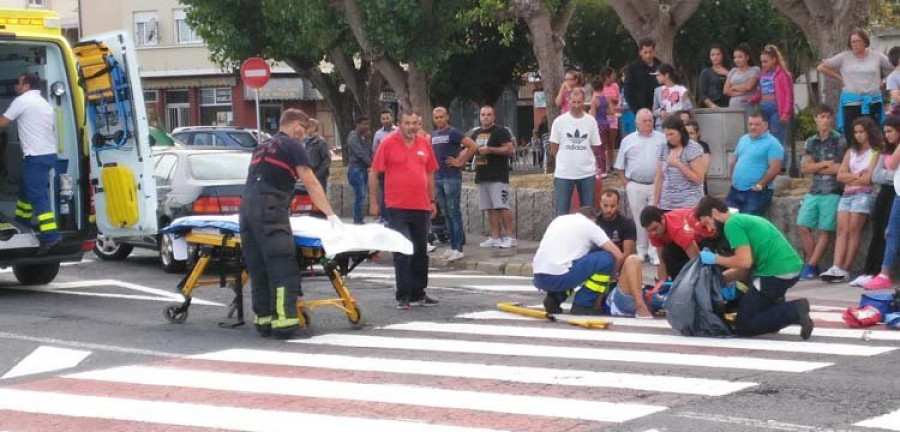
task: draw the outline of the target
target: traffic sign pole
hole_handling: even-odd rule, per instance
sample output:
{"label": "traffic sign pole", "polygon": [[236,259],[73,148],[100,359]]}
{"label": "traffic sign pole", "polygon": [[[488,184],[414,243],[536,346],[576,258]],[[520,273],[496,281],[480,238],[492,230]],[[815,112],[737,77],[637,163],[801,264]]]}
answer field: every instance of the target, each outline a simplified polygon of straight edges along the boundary
{"label": "traffic sign pole", "polygon": [[260,109],[260,105],[259,90],[258,87],[255,91],[255,99],[256,117],[257,131],[261,131]]}
{"label": "traffic sign pole", "polygon": [[257,130],[261,132],[260,103],[259,89],[266,85],[271,75],[271,71],[267,63],[261,58],[254,57],[244,61],[241,66],[240,73],[242,80],[246,86],[255,89],[255,98],[256,118]]}

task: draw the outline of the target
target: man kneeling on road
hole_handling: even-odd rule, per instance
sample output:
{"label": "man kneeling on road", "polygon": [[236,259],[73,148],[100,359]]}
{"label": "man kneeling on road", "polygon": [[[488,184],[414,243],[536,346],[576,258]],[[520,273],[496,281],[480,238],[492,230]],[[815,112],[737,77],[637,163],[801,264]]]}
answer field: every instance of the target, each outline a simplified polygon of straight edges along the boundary
{"label": "man kneeling on road", "polygon": [[719,199],[708,197],[701,199],[694,214],[708,228],[715,227],[716,222],[724,224],[724,234],[734,252],[733,256],[725,257],[706,250],[700,252],[701,261],[705,264],[722,266],[729,269],[722,275],[727,281],[733,273],[750,270],[754,289],[749,289],[739,300],[737,316],[737,334],[741,336],[753,336],[770,333],[775,333],[792,324],[799,324],[801,328],[801,337],[805,340],[810,338],[814,325],[809,315],[810,307],[807,298],[786,302],[784,298],[786,291],[797,283],[803,264],[802,260],[780,231],[770,222],[762,217],[740,214],[731,214],[727,205]]}
{"label": "man kneeling on road", "polygon": [[715,224],[709,229],[702,226],[694,216],[694,210],[689,208],[672,210],[666,213],[654,206],[646,206],[640,214],[640,223],[647,231],[651,246],[658,248],[661,260],[657,276],[659,280],[665,280],[668,276],[674,281],[686,263],[697,256],[700,251],[699,242],[716,237]]}
{"label": "man kneeling on road", "polygon": [[[579,288],[573,300],[573,313],[584,311],[594,315],[603,312],[603,304],[610,287],[612,276],[617,274],[623,263],[623,257],[621,252],[600,227],[595,224],[596,215],[592,207],[583,207],[576,213],[557,217],[549,225],[541,241],[533,262],[535,275],[533,280],[534,286],[547,293],[544,302],[545,310],[549,313],[562,313],[561,305],[575,288]],[[631,294],[642,307],[641,312],[649,315],[638,291],[637,295]]]}

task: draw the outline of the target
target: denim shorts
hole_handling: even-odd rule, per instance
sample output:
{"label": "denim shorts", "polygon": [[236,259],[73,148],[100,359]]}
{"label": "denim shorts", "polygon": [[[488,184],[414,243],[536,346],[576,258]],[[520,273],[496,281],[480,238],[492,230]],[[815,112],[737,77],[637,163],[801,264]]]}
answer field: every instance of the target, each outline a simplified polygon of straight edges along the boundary
{"label": "denim shorts", "polygon": [[838,207],[838,212],[847,212],[865,214],[871,214],[874,206],[875,199],[874,195],[867,193],[859,193],[857,194],[841,196]]}
{"label": "denim shorts", "polygon": [[608,309],[609,314],[615,316],[633,316],[636,312],[636,302],[633,297],[621,291],[616,287],[608,295],[605,302],[606,309]]}

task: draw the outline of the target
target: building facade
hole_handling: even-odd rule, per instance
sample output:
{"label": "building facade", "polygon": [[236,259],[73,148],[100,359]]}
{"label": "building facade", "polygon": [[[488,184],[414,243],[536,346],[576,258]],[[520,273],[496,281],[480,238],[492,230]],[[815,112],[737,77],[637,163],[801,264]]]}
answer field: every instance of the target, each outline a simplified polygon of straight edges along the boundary
{"label": "building facade", "polygon": [[[135,41],[144,92],[151,124],[167,131],[183,126],[214,125],[256,128],[255,90],[249,88],[242,83],[238,73],[224,70],[210,60],[210,52],[201,37],[187,24],[187,8],[176,0],[80,0],[82,36],[122,29],[132,34]],[[279,118],[284,109],[297,108],[317,118],[323,126],[322,134],[333,143],[334,123],[330,110],[310,83],[296,76],[290,67],[273,63],[270,82],[259,91],[260,105],[260,128],[271,132],[277,130]]]}

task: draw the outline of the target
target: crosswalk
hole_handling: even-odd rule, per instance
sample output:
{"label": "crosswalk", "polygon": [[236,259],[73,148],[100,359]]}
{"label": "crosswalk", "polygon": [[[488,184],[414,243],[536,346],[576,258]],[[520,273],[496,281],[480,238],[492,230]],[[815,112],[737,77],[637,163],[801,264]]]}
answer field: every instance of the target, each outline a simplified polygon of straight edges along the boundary
{"label": "crosswalk", "polygon": [[[536,321],[497,311],[467,312],[446,321],[415,321],[381,326],[357,332],[336,332],[259,349],[235,348],[139,364],[64,374],[0,387],[0,431],[56,430],[177,431],[222,430],[260,431],[303,430],[347,430],[363,428],[397,431],[587,431],[664,414],[694,400],[723,397],[760,387],[759,374],[772,374],[777,377],[812,376],[818,371],[860,359],[896,354],[900,342],[895,333],[881,329],[864,333],[831,325],[826,317],[839,312],[819,307],[822,315],[812,341],[802,342],[793,327],[771,337],[747,339],[686,338],[673,334],[665,322],[613,317],[610,330],[587,330]],[[900,431],[899,409],[845,426]]]}

